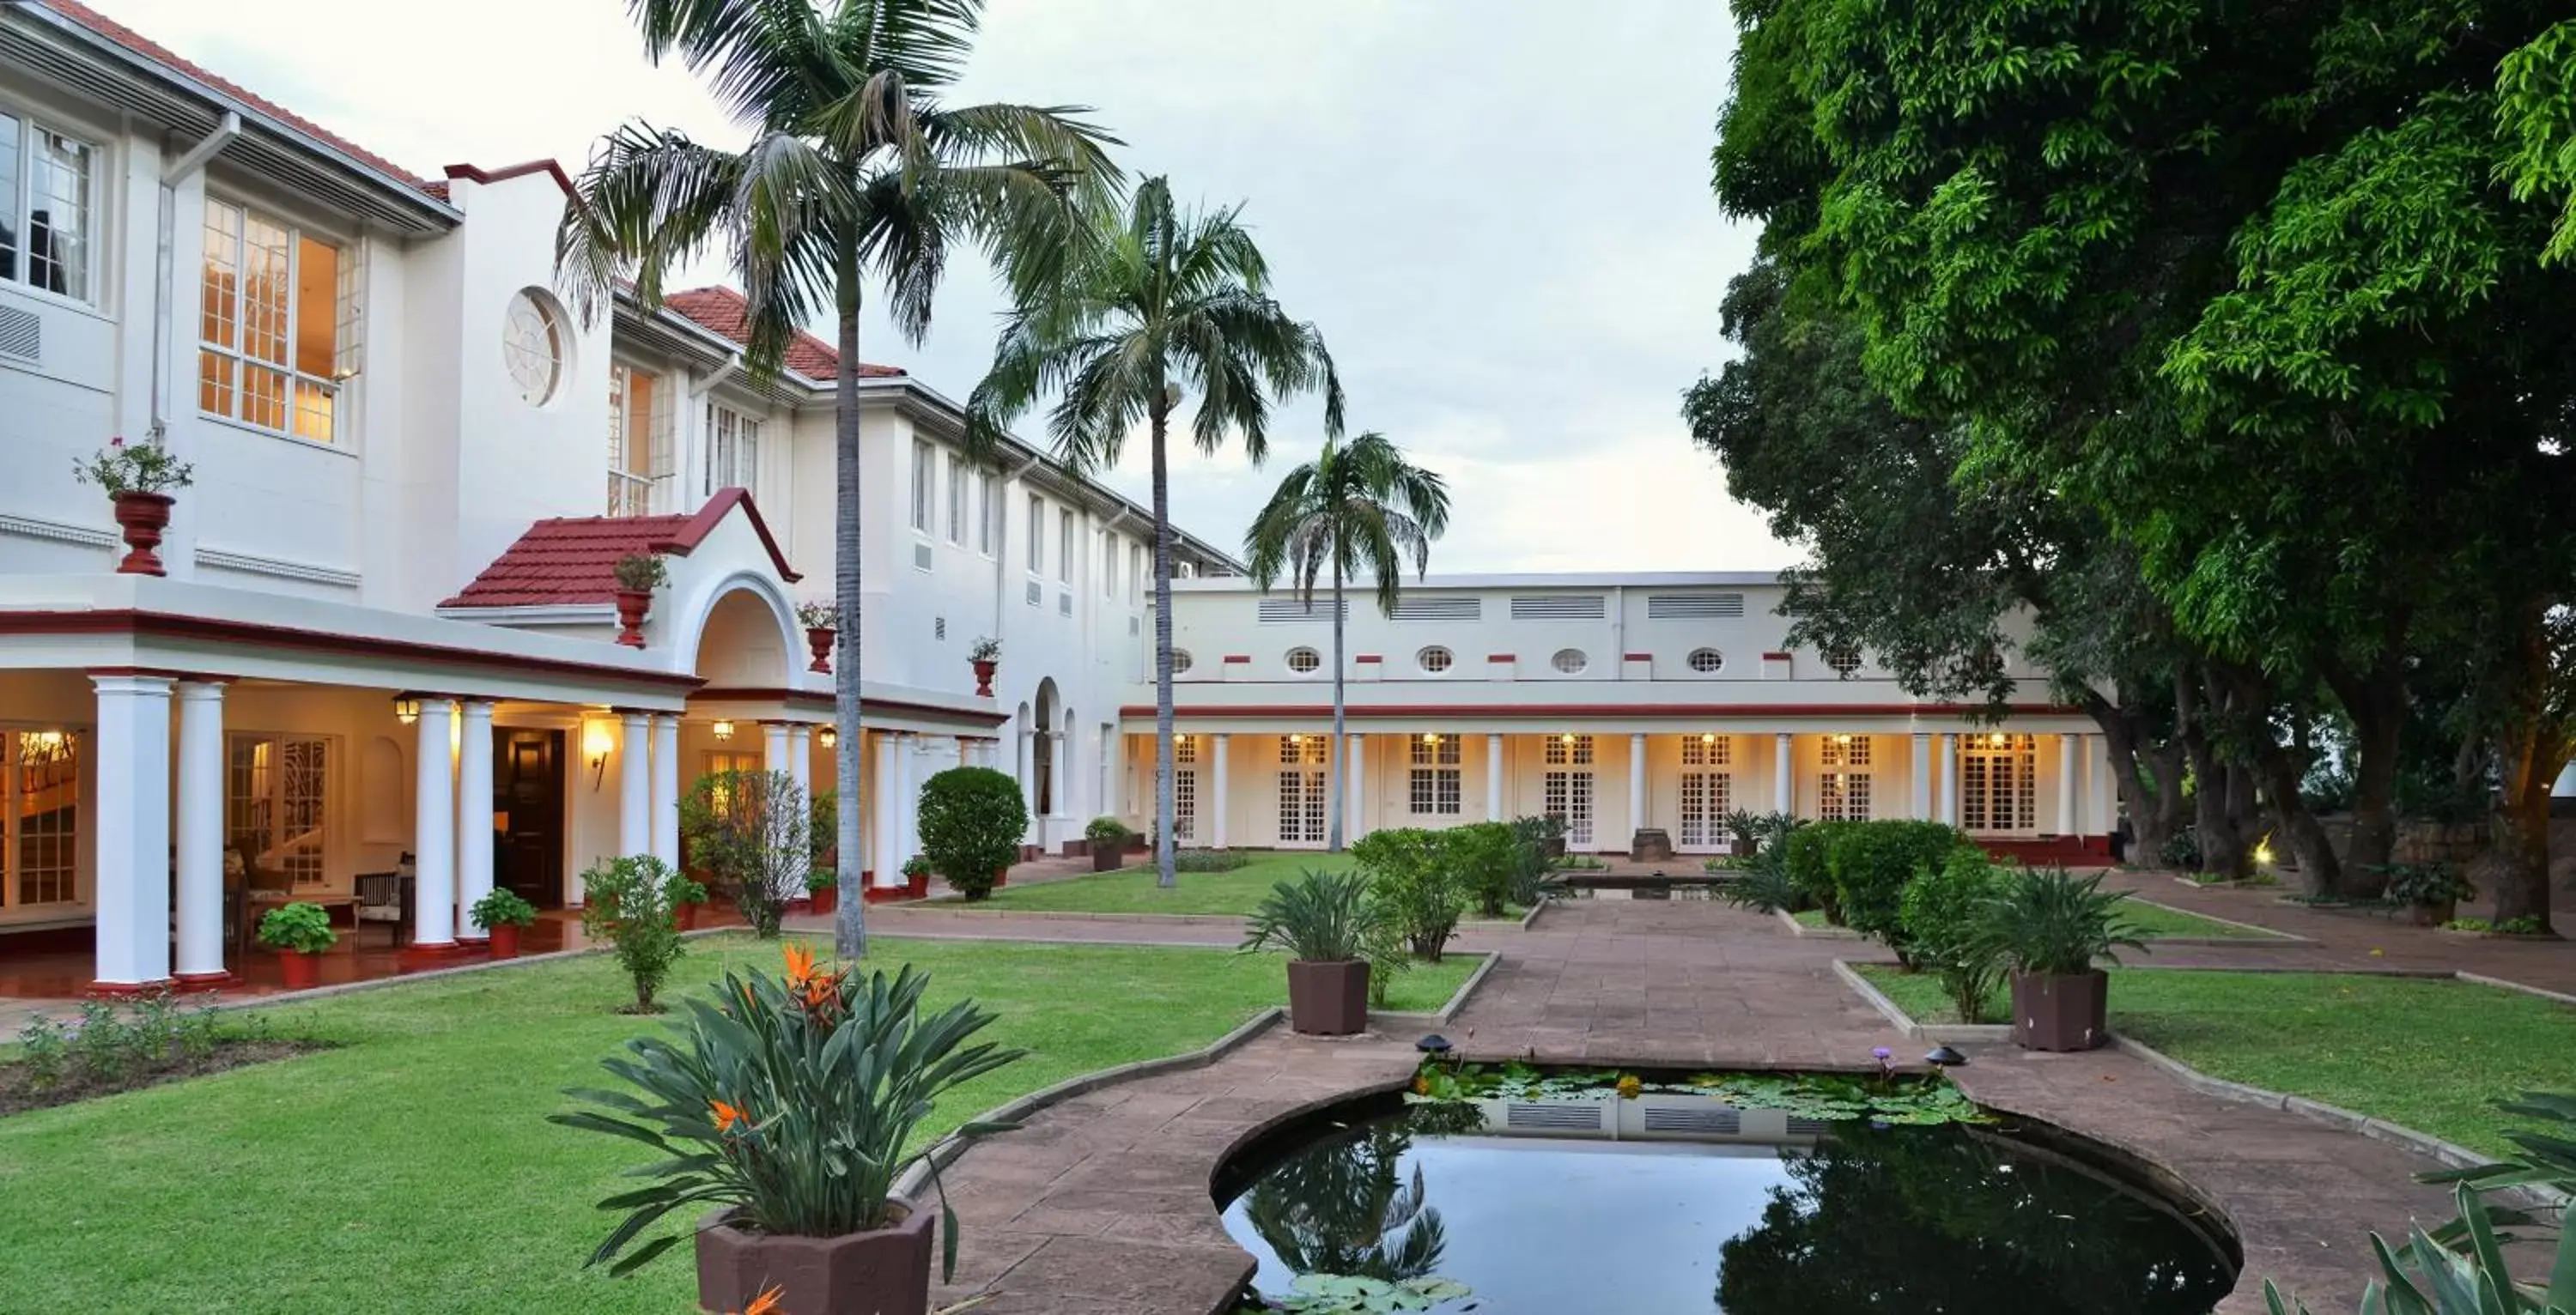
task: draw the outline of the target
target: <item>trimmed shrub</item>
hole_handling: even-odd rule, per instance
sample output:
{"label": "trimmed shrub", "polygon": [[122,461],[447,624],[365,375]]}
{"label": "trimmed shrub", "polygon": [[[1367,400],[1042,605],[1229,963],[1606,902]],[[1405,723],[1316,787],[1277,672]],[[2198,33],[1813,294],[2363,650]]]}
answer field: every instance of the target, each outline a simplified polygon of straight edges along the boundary
{"label": "trimmed shrub", "polygon": [[[1483,917],[1500,917],[1515,895],[1516,880],[1523,867],[1523,849],[1511,823],[1487,822],[1459,826],[1437,833],[1447,861]],[[1539,852],[1534,844],[1531,853]]]}
{"label": "trimmed shrub", "polygon": [[1917,965],[1937,975],[1964,1023],[1984,1023],[1985,1002],[2001,980],[2004,969],[1989,932],[1990,905],[2003,890],[2007,874],[1973,845],[1955,846],[1938,866],[1921,869],[1906,887],[1900,902],[1900,922]]}
{"label": "trimmed shrub", "polygon": [[621,969],[629,975],[635,994],[634,1004],[619,1012],[657,1014],[656,991],[686,947],[673,918],[672,894],[679,880],[661,860],[647,854],[601,860],[582,875],[585,898],[581,919],[586,933],[594,940],[608,940]]}
{"label": "trimmed shrub", "polygon": [[998,876],[1017,856],[1030,819],[1018,785],[1010,776],[989,768],[961,767],[938,772],[923,784],[919,809],[921,846],[933,869],[970,902],[988,897]]}
{"label": "trimmed shrub", "polygon": [[1829,860],[1835,838],[1849,828],[1865,824],[1849,822],[1824,822],[1793,829],[1782,835],[1778,843],[1781,870],[1789,885],[1806,901],[1823,911],[1830,925],[1844,925],[1845,919]]}
{"label": "trimmed shrub", "polygon": [[687,842],[686,859],[709,874],[717,888],[734,902],[757,937],[776,938],[788,901],[805,892],[810,863],[807,850],[812,820],[806,792],[788,772],[739,768],[701,775],[679,802],[681,831]]}
{"label": "trimmed shrub", "polygon": [[1468,904],[1467,893],[1447,855],[1443,833],[1411,827],[1374,832],[1351,846],[1350,852],[1370,878],[1370,897],[1388,923],[1395,926],[1416,957],[1438,963],[1446,941],[1452,938]]}
{"label": "trimmed shrub", "polygon": [[1968,842],[1963,832],[1940,822],[1903,820],[1878,820],[1845,824],[1831,831],[1826,857],[1843,925],[1885,943],[1905,959],[1910,945],[1899,916],[1906,887],[1918,871],[1941,868],[1952,849]]}

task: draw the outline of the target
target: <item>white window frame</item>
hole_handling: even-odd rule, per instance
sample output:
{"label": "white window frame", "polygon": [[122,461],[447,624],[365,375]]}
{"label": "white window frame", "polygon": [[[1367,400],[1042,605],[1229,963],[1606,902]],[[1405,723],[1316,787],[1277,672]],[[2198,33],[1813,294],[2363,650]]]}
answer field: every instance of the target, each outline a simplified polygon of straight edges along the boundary
{"label": "white window frame", "polygon": [[1994,733],[1967,736],[1960,747],[1958,809],[1961,829],[1977,834],[2034,834],[2038,833],[2036,737],[2029,734]]}
{"label": "white window frame", "polygon": [[[669,481],[672,450],[671,419],[673,411],[669,377],[662,373],[616,361],[610,372],[606,514],[612,517],[650,515],[657,506],[659,489]],[[644,470],[629,470],[624,463],[632,451],[630,407],[635,377],[649,379]]]}
{"label": "white window frame", "polygon": [[1826,736],[1820,748],[1819,797],[1818,818],[1824,821],[1866,821],[1872,818],[1872,738],[1864,734]]}
{"label": "white window frame", "polygon": [[932,536],[936,478],[936,449],[929,441],[917,439],[914,444],[911,489],[910,528],[916,533],[926,538]]}
{"label": "white window frame", "polygon": [[1071,507],[1065,506],[1058,509],[1058,564],[1057,578],[1060,583],[1070,584],[1074,576],[1074,560],[1077,549],[1076,517]]}
{"label": "white window frame", "polygon": [[[197,318],[195,387],[198,414],[256,432],[345,450],[345,382],[355,376],[355,338],[360,318],[355,306],[362,279],[363,244],[301,224],[230,197],[209,193],[205,198],[201,229],[214,230],[219,212],[229,212],[235,224],[228,232],[236,261],[228,317],[233,340],[228,346],[205,338],[205,267],[213,253],[202,251],[197,273],[200,310]],[[250,224],[255,219],[283,231],[285,300],[281,333],[286,358],[279,362],[250,354],[243,345],[251,279],[245,268]],[[302,299],[295,295],[306,238],[335,252],[333,371],[328,378],[304,372],[296,361]],[[253,370],[283,376],[283,426],[271,426],[242,413],[247,380]],[[329,436],[317,437],[300,431],[297,422],[307,388],[330,401],[331,424]],[[230,363],[230,383],[224,390],[225,410],[210,410],[205,407],[208,356]]]}
{"label": "white window frame", "polygon": [[762,418],[711,400],[705,410],[706,448],[704,496],[712,497],[721,488],[741,487],[757,501],[758,497]]}
{"label": "white window frame", "polygon": [[1103,598],[1115,599],[1116,593],[1119,536],[1113,531],[1105,529],[1101,531],[1100,564],[1100,576]]}
{"label": "white window frame", "polygon": [[1150,571],[1150,555],[1146,543],[1139,541],[1132,546],[1130,557],[1130,602],[1139,605],[1143,602],[1148,575]]}
{"label": "white window frame", "polygon": [[967,465],[962,455],[951,453],[947,460],[948,500],[947,539],[949,543],[962,547],[966,542],[969,485]]}
{"label": "white window frame", "polygon": [[1028,539],[1025,555],[1027,573],[1033,577],[1043,576],[1044,554],[1045,499],[1040,495],[1032,493],[1027,497]]}
{"label": "white window frame", "polygon": [[[263,802],[272,809],[261,837],[266,846],[245,855],[252,862],[292,841],[298,820],[312,823],[305,830],[321,834],[320,844],[309,852],[292,853],[278,862],[298,890],[322,889],[330,885],[330,865],[334,855],[333,832],[339,819],[342,755],[339,737],[308,733],[245,730],[228,732],[225,737],[224,830],[226,848],[239,848],[250,821],[240,811],[246,802]],[[263,801],[243,792],[235,771],[235,755],[240,748],[264,744],[272,749],[267,796]],[[321,753],[318,798],[290,794],[290,765],[286,762],[289,746],[316,747]]]}
{"label": "white window frame", "polygon": [[[93,804],[85,767],[89,752],[81,731],[29,727],[0,729],[0,910],[74,909],[88,904],[85,864],[82,858]],[[45,877],[61,879],[60,898],[27,899],[27,856],[38,838],[48,838],[61,863],[46,865]],[[69,788],[68,821],[29,835],[30,812],[21,801],[39,790],[49,791]],[[31,754],[41,755],[41,761],[32,768],[27,761]],[[53,817],[65,810],[58,807],[42,817]]]}
{"label": "white window frame", "polygon": [[[0,101],[0,113],[19,126],[6,212],[0,219],[14,231],[16,244],[5,261],[0,261],[0,283],[22,292],[83,307],[97,306],[102,282],[100,231],[100,177],[108,152],[100,142],[81,132],[67,130],[41,116],[28,113],[14,105]],[[49,135],[78,147],[82,153],[78,226],[72,234],[72,248],[77,256],[78,289],[57,290],[33,280],[31,240],[35,199],[29,186],[38,139]],[[48,233],[60,233],[49,217]]]}
{"label": "white window frame", "polygon": [[1408,781],[1408,807],[1413,816],[1454,817],[1461,814],[1463,794],[1460,738],[1454,735],[1417,735],[1408,737],[1409,776]]}
{"label": "white window frame", "polygon": [[977,475],[979,495],[979,525],[978,546],[980,554],[988,558],[996,556],[999,547],[998,536],[1001,528],[1002,508],[1001,493],[998,477],[993,471],[979,471]]}

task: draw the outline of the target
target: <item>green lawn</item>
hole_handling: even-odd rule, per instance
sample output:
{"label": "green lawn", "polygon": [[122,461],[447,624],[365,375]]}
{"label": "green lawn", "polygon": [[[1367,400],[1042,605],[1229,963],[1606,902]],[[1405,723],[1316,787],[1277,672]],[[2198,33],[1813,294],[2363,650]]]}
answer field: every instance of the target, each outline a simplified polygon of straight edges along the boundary
{"label": "green lawn", "polygon": [[[0,1229],[0,1287],[11,1309],[160,1312],[692,1311],[695,1279],[685,1248],[626,1281],[580,1267],[614,1219],[593,1202],[633,1186],[616,1175],[643,1158],[637,1146],[544,1123],[566,1086],[610,1084],[596,1062],[622,1039],[659,1025],[611,1012],[626,990],[608,958],[591,957],[373,990],[270,1011],[280,1031],[336,1042],[342,1048],[0,1121],[0,1199],[15,1204]],[[986,1035],[1032,1053],[943,1100],[933,1118],[938,1131],[1022,1093],[1096,1068],[1198,1048],[1285,995],[1279,958],[1212,950],[877,939],[871,964],[913,963],[934,973],[933,1005],[971,993],[1002,1016]],[[774,969],[778,951],[739,937],[694,940],[667,993],[674,997],[743,962]],[[1435,1009],[1477,964],[1474,955],[1401,977],[1391,1008]]]}
{"label": "green lawn", "polygon": [[[1102,874],[1005,887],[979,906],[1021,912],[1071,912],[1117,914],[1164,914],[1249,915],[1279,881],[1296,879],[1306,869],[1347,870],[1354,862],[1348,854],[1296,852],[1256,854],[1245,866],[1229,872],[1179,872],[1174,889],[1159,888],[1152,864]],[[1526,910],[1511,907],[1506,915],[1515,920]]]}
{"label": "green lawn", "polygon": [[2261,929],[2209,918],[2178,909],[2131,899],[2120,904],[2120,912],[2139,929],[2140,938],[2149,940],[2178,937],[2263,940],[2281,938]]}
{"label": "green lawn", "polygon": [[[2513,1123],[2491,1104],[2533,1089],[2576,1090],[2576,1009],[2518,992],[2447,980],[2356,975],[2112,970],[2111,1026],[2211,1076],[2302,1096],[2369,1114],[2481,1151],[2509,1150],[2500,1133]],[[1859,970],[1909,1014],[1924,1022],[1956,1021],[1934,978],[1865,965]]]}
{"label": "green lawn", "polygon": [[1822,909],[1807,909],[1796,911],[1791,915],[1796,922],[1807,928],[1821,930],[1829,929],[1832,925]]}

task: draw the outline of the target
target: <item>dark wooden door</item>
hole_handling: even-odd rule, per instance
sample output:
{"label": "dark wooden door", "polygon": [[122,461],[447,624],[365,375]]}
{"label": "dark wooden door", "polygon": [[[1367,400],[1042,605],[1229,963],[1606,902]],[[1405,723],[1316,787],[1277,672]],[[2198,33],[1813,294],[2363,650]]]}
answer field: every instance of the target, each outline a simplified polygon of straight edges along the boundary
{"label": "dark wooden door", "polygon": [[561,907],[564,894],[564,731],[495,728],[494,765],[495,881],[541,908]]}

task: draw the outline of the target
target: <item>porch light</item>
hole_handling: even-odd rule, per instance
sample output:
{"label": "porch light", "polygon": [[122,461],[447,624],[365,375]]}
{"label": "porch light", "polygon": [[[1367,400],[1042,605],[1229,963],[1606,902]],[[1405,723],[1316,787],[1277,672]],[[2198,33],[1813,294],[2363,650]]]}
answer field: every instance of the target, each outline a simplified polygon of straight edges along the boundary
{"label": "porch light", "polygon": [[420,701],[416,696],[406,693],[397,695],[393,702],[395,716],[400,724],[407,726],[417,723],[420,712]]}
{"label": "porch light", "polygon": [[719,741],[729,741],[734,733],[734,723],[728,719],[718,719],[712,723],[711,730],[713,737]]}
{"label": "porch light", "polygon": [[605,765],[614,746],[607,725],[597,721],[585,721],[583,727],[583,751],[594,774],[594,791],[598,790],[604,779]]}
{"label": "porch light", "polygon": [[1575,743],[1577,737],[1571,732],[1560,735],[1560,742],[1569,746]]}
{"label": "porch light", "polygon": [[2007,744],[2009,739],[2008,734],[1999,732],[1991,735],[1989,742],[1996,746],[2003,746]]}
{"label": "porch light", "polygon": [[1422,742],[1428,746],[1437,746],[1441,741],[1441,737],[1435,733],[1433,734],[1425,734],[1422,738]]}
{"label": "porch light", "polygon": [[1702,733],[1699,738],[1701,743],[1705,745],[1714,743],[1715,737],[1713,733]]}
{"label": "porch light", "polygon": [[1287,738],[1289,743],[1293,745],[1302,744],[1304,737],[1302,734],[1292,733]]}
{"label": "porch light", "polygon": [[65,752],[69,744],[68,736],[63,731],[29,731],[20,735],[20,748],[22,759],[31,764],[50,764]]}
{"label": "porch light", "polygon": [[836,727],[827,726],[821,728],[817,737],[821,746],[826,749],[836,748],[838,736]]}
{"label": "porch light", "polygon": [[1853,735],[1847,734],[1838,734],[1833,737],[1833,742],[1839,745],[1847,745],[1853,742]]}

